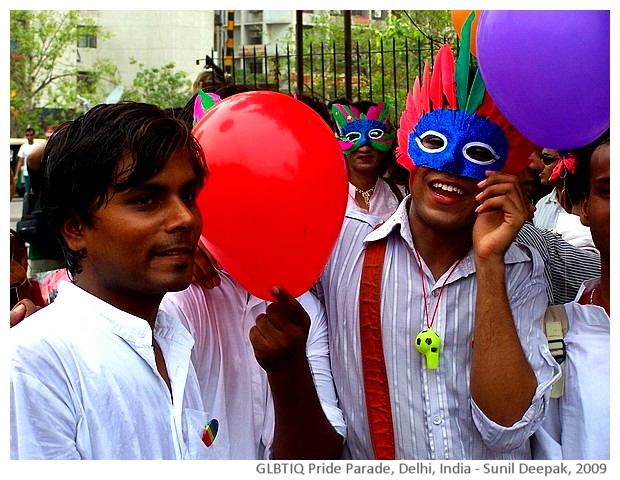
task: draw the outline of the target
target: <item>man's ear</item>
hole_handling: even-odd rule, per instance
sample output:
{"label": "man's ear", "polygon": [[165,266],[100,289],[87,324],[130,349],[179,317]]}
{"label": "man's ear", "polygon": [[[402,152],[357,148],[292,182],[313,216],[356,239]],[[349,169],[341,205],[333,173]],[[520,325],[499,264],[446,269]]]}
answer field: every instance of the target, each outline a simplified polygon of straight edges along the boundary
{"label": "man's ear", "polygon": [[582,198],[581,203],[580,221],[584,226],[588,227],[590,226],[589,221],[589,196],[584,195]]}
{"label": "man's ear", "polygon": [[61,234],[70,250],[76,251],[80,251],[86,248],[86,241],[84,234],[86,226],[82,220],[76,213],[64,220],[64,221],[61,227]]}

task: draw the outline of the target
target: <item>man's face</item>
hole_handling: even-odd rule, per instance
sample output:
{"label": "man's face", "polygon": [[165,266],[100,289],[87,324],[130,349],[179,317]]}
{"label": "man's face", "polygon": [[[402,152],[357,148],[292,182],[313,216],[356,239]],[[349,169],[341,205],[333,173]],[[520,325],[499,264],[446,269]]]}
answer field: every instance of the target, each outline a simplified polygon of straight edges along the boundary
{"label": "man's face", "polygon": [[542,157],[541,159],[544,165],[544,169],[540,174],[541,185],[547,186],[551,186],[549,178],[553,171],[556,165],[559,160],[559,152],[556,150],[544,148],[542,152]]}
{"label": "man's face", "polygon": [[587,226],[589,225],[593,240],[601,255],[601,260],[609,262],[610,256],[610,144],[604,144],[597,148],[593,154],[590,161],[590,195],[583,204],[582,223]]}
{"label": "man's face", "polygon": [[475,210],[478,204],[474,198],[479,191],[476,180],[458,176],[424,167],[418,167],[410,179],[410,188],[412,197],[410,209],[410,220],[420,222],[436,232],[444,233],[471,232],[476,218]]}
{"label": "man's face", "polygon": [[28,142],[28,144],[33,144],[34,142],[34,136],[35,136],[34,132],[30,131],[27,131],[29,132],[26,132],[26,138]]}
{"label": "man's face", "polygon": [[544,168],[541,157],[542,149],[535,149],[529,156],[530,163],[519,175],[519,180],[525,201],[529,204],[530,212],[530,216],[529,220],[532,220],[535,209],[535,205],[532,201],[532,195],[540,186],[540,175]]}
{"label": "man's face", "polygon": [[148,297],[161,296],[169,291],[177,291],[186,288],[191,280],[195,251],[201,230],[201,219],[196,199],[202,185],[202,179],[196,178],[186,152],[177,152],[167,162],[161,171],[142,185],[114,194],[107,204],[98,209],[95,213],[92,227],[84,226],[79,238],[72,244],[67,240],[70,247],[75,250],[85,249],[86,254],[82,261],[83,272],[76,276],[76,283],[84,289],[121,309],[132,312],[132,305]]}

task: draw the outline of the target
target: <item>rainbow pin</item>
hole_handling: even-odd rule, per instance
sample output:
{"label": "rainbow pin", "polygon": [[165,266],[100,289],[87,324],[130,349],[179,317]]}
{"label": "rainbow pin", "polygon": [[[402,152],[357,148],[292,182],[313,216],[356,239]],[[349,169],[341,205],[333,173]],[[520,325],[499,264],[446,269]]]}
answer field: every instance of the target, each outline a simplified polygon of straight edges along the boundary
{"label": "rainbow pin", "polygon": [[219,423],[216,419],[211,419],[204,428],[202,436],[202,440],[204,444],[208,447],[210,447],[215,439],[218,433]]}

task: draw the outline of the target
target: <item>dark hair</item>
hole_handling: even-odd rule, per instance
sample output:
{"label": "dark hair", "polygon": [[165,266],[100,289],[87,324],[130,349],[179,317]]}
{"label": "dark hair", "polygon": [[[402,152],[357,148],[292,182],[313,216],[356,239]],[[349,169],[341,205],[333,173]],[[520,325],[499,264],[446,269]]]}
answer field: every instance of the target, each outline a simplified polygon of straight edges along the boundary
{"label": "dark hair", "polygon": [[[172,117],[157,106],[143,103],[125,101],[114,104],[103,104],[96,106],[75,120],[60,125],[48,140],[43,156],[42,163],[44,174],[41,193],[41,207],[44,216],[61,245],[65,258],[67,271],[73,276],[81,271],[80,261],[85,253],[70,250],[61,234],[61,226],[66,219],[76,214],[87,226],[92,226],[94,212],[110,200],[110,195],[141,184],[156,175],[177,150],[186,150],[189,154],[197,176],[204,179],[209,173],[203,151],[186,123]],[[122,171],[118,168],[120,160],[129,158],[133,161]]]}
{"label": "dark hair", "polygon": [[575,150],[576,160],[576,169],[574,174],[568,174],[565,185],[566,193],[572,199],[574,203],[578,203],[584,196],[589,196],[590,192],[590,160],[596,149],[603,145],[610,143],[610,129],[608,128],[604,133],[591,143]]}
{"label": "dark hair", "polygon": [[295,93],[294,96],[296,99],[304,103],[313,109],[317,113],[321,116],[324,121],[325,121],[332,131],[335,131],[335,125],[332,117],[331,112],[326,103],[321,100],[315,96],[304,94]]}

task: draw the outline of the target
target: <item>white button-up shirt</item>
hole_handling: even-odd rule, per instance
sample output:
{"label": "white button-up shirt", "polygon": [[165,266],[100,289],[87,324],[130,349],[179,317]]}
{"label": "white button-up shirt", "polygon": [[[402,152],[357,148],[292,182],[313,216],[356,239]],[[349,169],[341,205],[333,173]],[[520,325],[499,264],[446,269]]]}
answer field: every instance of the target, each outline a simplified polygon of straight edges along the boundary
{"label": "white button-up shirt", "polygon": [[[274,426],[273,410],[265,373],[255,360],[247,333],[256,316],[265,309],[266,302],[250,297],[223,273],[221,287],[208,291],[194,285],[188,289],[165,298],[160,309],[153,333],[146,321],[117,309],[68,282],[61,282],[56,301],[9,331],[12,357],[11,372],[11,458],[140,459],[256,459],[269,458]],[[330,372],[324,312],[312,296],[302,301],[313,321],[308,342],[308,355],[323,408],[339,433],[345,435],[344,423],[336,399]],[[156,366],[152,343],[152,334],[161,347],[172,388],[172,397]],[[207,447],[202,438],[206,426],[215,418],[220,426],[212,444]]]}
{"label": "white button-up shirt", "polygon": [[[257,459],[270,457],[274,431],[274,418],[273,403],[266,373],[256,361],[248,333],[259,314],[265,312],[268,302],[251,295],[230,278],[225,272],[220,272],[221,286],[209,290],[196,284],[181,292],[167,294],[160,308],[183,321],[197,343],[192,353],[192,363],[196,369],[204,403],[210,406],[211,415],[219,420],[220,430],[212,447],[222,450],[222,457],[234,459]],[[308,312],[311,322],[307,345],[307,356],[322,407],[328,419],[340,435],[347,436],[342,412],[338,407],[330,366],[326,319],[324,307],[311,293],[305,293],[298,300]]]}
{"label": "white button-up shirt", "polygon": [[175,459],[200,457],[202,431],[209,420],[209,413],[203,406],[197,379],[190,365],[190,356],[194,341],[181,324],[160,311],[157,318],[154,334],[165,357],[172,390],[172,396],[156,367],[150,326],[145,320],[117,309],[69,282],[62,281],[59,286],[57,298],[54,302],[11,329],[8,335],[12,353],[10,378],[11,458],[30,459]]}
{"label": "white button-up shirt", "polygon": [[[349,211],[332,255],[317,284],[317,295],[325,301],[328,318],[333,375],[347,426],[346,456],[356,459],[373,459],[373,454],[366,410],[363,375],[360,356],[359,311],[360,279],[366,243],[388,236],[382,279],[381,310],[382,337],[390,394],[397,459],[521,459],[530,457],[528,438],[541,422],[553,380],[557,377],[557,365],[550,354],[542,326],[542,319],[547,303],[542,263],[539,255],[528,247],[513,244],[505,254],[507,290],[515,324],[526,356],[538,380],[538,387],[530,405],[522,419],[509,428],[498,425],[488,419],[471,399],[469,387],[473,329],[475,320],[476,282],[473,250],[462,260],[445,285],[433,327],[442,340],[438,369],[427,370],[425,360],[414,346],[416,335],[426,326],[423,288],[407,215],[408,200],[404,200],[394,215],[373,232],[378,219]],[[428,291],[437,292],[446,279],[448,272],[436,281],[423,261],[424,284]],[[428,312],[434,311],[438,296],[427,294]]]}
{"label": "white button-up shirt", "polygon": [[[569,327],[565,339],[566,356],[563,372],[564,391],[561,398],[551,398],[548,414],[542,426],[536,433],[533,440],[533,454],[535,459],[602,460],[610,460],[610,318],[602,307],[594,305],[582,305],[576,301],[565,304]],[[598,282],[598,278],[584,283],[575,298],[579,299],[586,288],[590,291]]]}

